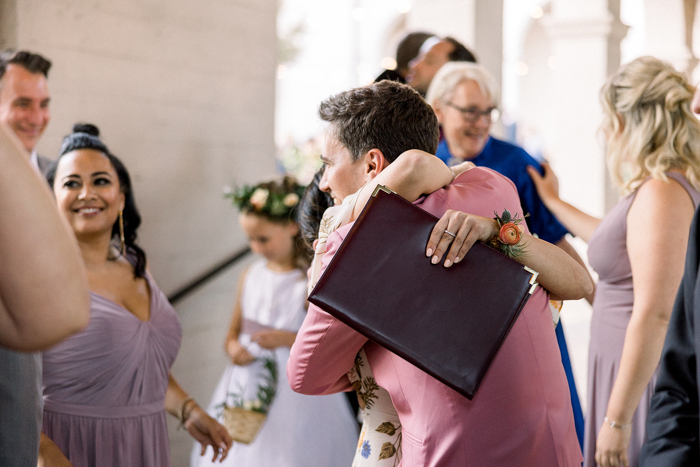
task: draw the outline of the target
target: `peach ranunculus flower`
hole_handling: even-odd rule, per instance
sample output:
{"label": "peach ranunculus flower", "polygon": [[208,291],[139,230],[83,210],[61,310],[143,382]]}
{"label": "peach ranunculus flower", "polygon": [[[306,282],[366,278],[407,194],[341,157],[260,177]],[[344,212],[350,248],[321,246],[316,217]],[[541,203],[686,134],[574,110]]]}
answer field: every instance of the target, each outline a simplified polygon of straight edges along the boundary
{"label": "peach ranunculus flower", "polygon": [[499,235],[499,239],[501,243],[508,245],[516,245],[520,240],[521,234],[520,230],[517,225],[511,222],[507,222],[500,228]]}
{"label": "peach ranunculus flower", "polygon": [[289,193],[284,197],[283,202],[284,206],[289,207],[294,207],[299,201],[299,197],[297,194],[293,193]]}
{"label": "peach ranunculus flower", "polygon": [[261,188],[257,188],[253,193],[250,198],[250,203],[255,209],[260,210],[264,207],[268,199],[269,195],[269,190]]}

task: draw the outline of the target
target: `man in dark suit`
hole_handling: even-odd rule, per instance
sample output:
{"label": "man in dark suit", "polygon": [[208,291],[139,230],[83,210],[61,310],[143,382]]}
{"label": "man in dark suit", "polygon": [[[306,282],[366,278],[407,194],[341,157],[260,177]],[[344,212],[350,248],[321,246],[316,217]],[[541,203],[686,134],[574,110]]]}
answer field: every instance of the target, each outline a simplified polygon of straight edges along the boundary
{"label": "man in dark suit", "polygon": [[[700,374],[697,369],[697,357],[700,353],[700,276],[700,207],[692,223],[687,252],[684,275],[678,293],[669,325],[661,358],[655,394],[651,399],[650,410],[647,421],[647,439],[641,452],[640,465],[645,467],[690,466],[700,466],[700,413],[698,397],[698,387],[700,387]],[[695,94],[692,106],[695,113],[700,115],[700,88]]]}
{"label": "man in dark suit", "polygon": [[45,173],[51,161],[45,157],[39,156],[36,152],[36,146],[50,120],[49,104],[50,100],[47,81],[48,73],[52,63],[40,55],[25,51],[6,50],[0,53],[0,121],[6,124],[18,137],[29,154],[32,165],[41,173]]}
{"label": "man in dark suit", "polygon": [[[0,424],[0,466],[21,466],[36,465],[37,461],[43,406],[41,370],[41,352],[29,353],[19,352],[0,346]],[[36,146],[50,119],[47,77],[51,62],[39,55],[24,51],[6,50],[0,53],[0,121],[13,131],[27,151],[27,156],[35,170],[43,175],[52,161],[37,154]]]}

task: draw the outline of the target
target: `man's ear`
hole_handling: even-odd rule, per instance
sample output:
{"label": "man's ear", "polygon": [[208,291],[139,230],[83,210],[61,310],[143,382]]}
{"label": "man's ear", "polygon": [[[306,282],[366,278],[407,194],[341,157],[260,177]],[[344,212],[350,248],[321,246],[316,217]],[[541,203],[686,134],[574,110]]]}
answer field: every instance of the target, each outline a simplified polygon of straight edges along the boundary
{"label": "man's ear", "polygon": [[384,170],[389,164],[380,149],[375,148],[368,151],[364,156],[366,165],[366,175],[369,177],[368,180],[371,180]]}

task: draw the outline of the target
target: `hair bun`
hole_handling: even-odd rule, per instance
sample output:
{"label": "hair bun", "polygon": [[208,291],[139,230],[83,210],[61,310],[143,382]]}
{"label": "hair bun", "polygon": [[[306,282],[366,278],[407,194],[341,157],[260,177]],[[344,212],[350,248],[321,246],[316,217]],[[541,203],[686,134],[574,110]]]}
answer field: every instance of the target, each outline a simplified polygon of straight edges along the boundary
{"label": "hair bun", "polygon": [[92,136],[99,137],[100,132],[98,127],[92,124],[86,123],[77,123],[73,126],[72,133],[83,133],[88,134]]}

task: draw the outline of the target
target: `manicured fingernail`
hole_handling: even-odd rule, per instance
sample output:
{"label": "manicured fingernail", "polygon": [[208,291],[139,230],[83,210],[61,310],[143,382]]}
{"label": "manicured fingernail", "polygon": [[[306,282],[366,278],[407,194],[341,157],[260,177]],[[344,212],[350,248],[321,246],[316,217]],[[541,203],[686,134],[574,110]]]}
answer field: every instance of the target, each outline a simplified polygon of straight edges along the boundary
{"label": "manicured fingernail", "polygon": [[426,256],[429,257],[432,255],[433,251],[433,249],[432,248],[428,248],[426,252]]}
{"label": "manicured fingernail", "polygon": [[459,262],[461,259],[462,258],[456,257],[455,260],[455,264]]}
{"label": "manicured fingernail", "polygon": [[444,264],[445,267],[450,267],[452,264],[453,263],[449,260],[446,260]]}
{"label": "manicured fingernail", "polygon": [[439,258],[437,256],[433,256],[431,260],[432,265],[433,264],[437,264],[439,262]]}

